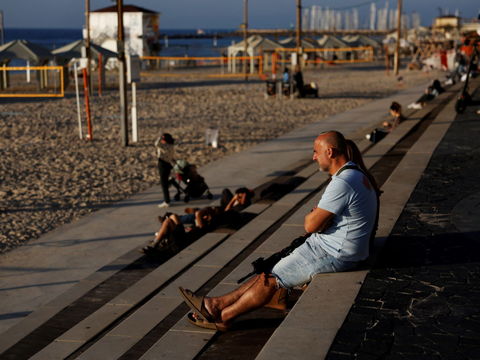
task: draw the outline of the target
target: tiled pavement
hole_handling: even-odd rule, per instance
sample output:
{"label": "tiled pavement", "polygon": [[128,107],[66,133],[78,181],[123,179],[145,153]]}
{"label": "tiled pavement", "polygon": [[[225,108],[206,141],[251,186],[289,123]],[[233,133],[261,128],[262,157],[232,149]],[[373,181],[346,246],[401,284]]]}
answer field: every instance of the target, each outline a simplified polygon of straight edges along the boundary
{"label": "tiled pavement", "polygon": [[[358,296],[327,357],[333,359],[480,359],[480,140],[480,115],[476,114],[480,106],[471,106],[463,114],[458,116],[435,152],[428,166],[385,245],[374,268],[367,277]],[[480,100],[480,91],[476,91],[474,99]]]}

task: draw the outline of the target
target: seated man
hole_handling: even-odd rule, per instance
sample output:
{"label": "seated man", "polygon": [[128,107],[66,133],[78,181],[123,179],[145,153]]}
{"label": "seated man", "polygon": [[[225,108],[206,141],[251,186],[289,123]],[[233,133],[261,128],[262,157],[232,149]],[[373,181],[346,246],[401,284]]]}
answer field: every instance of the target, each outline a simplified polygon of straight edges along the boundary
{"label": "seated man", "polygon": [[332,175],[332,179],[316,207],[305,218],[305,231],[312,234],[305,243],[297,248],[289,255],[283,258],[271,269],[270,274],[257,275],[231,293],[220,297],[197,297],[191,292],[180,287],[181,295],[194,312],[188,316],[189,321],[197,326],[225,331],[231,326],[235,318],[245,313],[266,305],[280,288],[289,289],[310,282],[316,274],[351,270],[369,256],[369,240],[375,221],[377,205],[377,198],[375,190],[365,174],[353,163],[349,161],[346,142],[342,134],[335,131],[329,131],[318,136],[315,142],[313,160],[318,162],[320,170]]}

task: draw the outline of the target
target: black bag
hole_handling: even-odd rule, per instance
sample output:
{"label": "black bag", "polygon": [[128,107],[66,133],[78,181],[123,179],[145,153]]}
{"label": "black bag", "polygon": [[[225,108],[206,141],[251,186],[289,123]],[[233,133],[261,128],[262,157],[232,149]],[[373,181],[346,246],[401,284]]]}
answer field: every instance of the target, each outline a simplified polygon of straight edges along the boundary
{"label": "black bag", "polygon": [[261,257],[251,263],[254,269],[251,273],[250,273],[236,282],[240,284],[248,278],[252,276],[264,273],[267,275],[269,274],[271,269],[283,258],[289,255],[298,247],[304,244],[311,234],[308,234],[304,236],[303,235],[293,240],[291,244],[287,247],[265,259]]}

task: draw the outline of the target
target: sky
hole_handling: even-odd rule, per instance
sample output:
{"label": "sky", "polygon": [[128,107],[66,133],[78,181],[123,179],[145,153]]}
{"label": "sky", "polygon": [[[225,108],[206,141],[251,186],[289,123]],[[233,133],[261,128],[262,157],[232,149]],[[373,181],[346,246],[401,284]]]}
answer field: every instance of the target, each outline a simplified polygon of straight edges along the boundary
{"label": "sky", "polygon": [[[160,29],[236,29],[243,21],[243,0],[124,0],[125,5],[136,5],[162,13],[160,20]],[[0,8],[3,12],[5,28],[81,28],[85,23],[85,0],[0,0]],[[296,0],[250,0],[248,4],[249,28],[256,29],[289,28],[291,23],[296,23]],[[410,14],[415,11],[421,15],[422,25],[426,26],[431,25],[433,18],[439,14],[438,6],[452,14],[458,9],[462,17],[477,17],[480,7],[480,0],[403,0],[402,12]],[[309,7],[313,5],[334,8],[338,8],[367,3],[369,0],[302,0],[302,6]],[[90,0],[91,11],[116,4],[111,0]],[[389,8],[396,8],[398,0],[389,0]],[[359,12],[368,11],[370,4],[359,8]],[[384,6],[386,0],[376,2],[377,8]]]}

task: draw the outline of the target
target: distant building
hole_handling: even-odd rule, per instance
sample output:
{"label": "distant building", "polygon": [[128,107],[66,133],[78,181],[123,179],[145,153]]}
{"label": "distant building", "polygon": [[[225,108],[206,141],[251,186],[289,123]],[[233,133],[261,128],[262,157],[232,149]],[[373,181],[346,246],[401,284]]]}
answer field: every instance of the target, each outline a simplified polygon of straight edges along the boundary
{"label": "distant building", "polygon": [[[160,49],[159,38],[159,21],[160,13],[133,5],[125,5],[123,19],[125,39],[125,52],[131,55],[148,56],[157,56]],[[117,6],[115,5],[90,12],[90,38],[92,42],[114,52],[118,52],[117,46],[118,32],[118,19]],[[86,29],[84,29],[84,38],[86,38]]]}
{"label": "distant building", "polygon": [[443,35],[446,39],[450,39],[459,38],[460,35],[461,19],[460,17],[452,15],[444,15],[434,19],[433,30],[435,34],[439,33]]}

